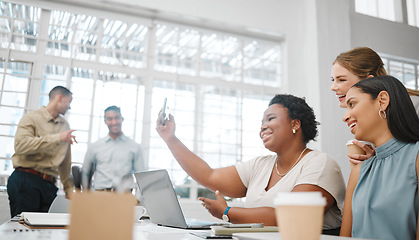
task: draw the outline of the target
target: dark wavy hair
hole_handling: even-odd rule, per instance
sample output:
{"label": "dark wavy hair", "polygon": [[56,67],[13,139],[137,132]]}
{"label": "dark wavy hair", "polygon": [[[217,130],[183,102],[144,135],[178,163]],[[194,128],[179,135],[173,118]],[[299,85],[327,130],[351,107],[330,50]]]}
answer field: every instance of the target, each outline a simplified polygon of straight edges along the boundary
{"label": "dark wavy hair", "polygon": [[269,103],[269,107],[274,104],[279,104],[288,109],[288,115],[292,120],[298,119],[301,123],[301,127],[303,136],[303,140],[306,145],[310,140],[315,140],[318,133],[317,127],[320,123],[316,121],[316,118],[313,110],[306,102],[304,98],[300,98],[292,95],[286,94],[278,94],[273,97]]}
{"label": "dark wavy hair", "polygon": [[351,87],[353,88],[357,88],[362,92],[370,95],[373,100],[375,100],[380,92],[384,91],[388,92],[390,100],[389,104],[386,110],[387,120],[387,124],[393,136],[398,140],[404,142],[415,142],[419,141],[419,120],[413,104],[404,85],[397,79],[388,75],[386,76],[378,76],[362,80]]}

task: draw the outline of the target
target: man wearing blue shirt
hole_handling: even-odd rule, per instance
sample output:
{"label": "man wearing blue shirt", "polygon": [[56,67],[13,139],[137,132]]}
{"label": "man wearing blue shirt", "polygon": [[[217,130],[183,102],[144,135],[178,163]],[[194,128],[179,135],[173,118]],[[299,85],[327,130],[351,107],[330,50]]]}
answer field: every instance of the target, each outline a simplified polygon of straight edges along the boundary
{"label": "man wearing blue shirt", "polygon": [[105,123],[110,131],[106,137],[100,139],[89,147],[86,153],[82,169],[82,185],[84,189],[88,189],[92,171],[94,175],[94,179],[92,188],[97,191],[130,191],[136,187],[133,178],[133,172],[142,171],[147,168],[143,156],[143,152],[140,144],[125,136],[122,131],[122,125],[123,119],[119,107],[111,106],[105,109]]}

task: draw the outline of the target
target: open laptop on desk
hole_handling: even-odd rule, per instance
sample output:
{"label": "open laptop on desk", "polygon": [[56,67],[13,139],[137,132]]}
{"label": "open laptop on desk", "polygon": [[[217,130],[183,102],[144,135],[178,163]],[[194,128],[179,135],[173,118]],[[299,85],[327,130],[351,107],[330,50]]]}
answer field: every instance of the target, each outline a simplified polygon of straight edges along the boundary
{"label": "open laptop on desk", "polygon": [[176,194],[167,171],[162,169],[162,170],[143,171],[134,173],[138,185],[151,222],[160,225],[188,229],[210,229],[210,226],[217,225],[221,223],[199,221],[194,219],[185,219]]}

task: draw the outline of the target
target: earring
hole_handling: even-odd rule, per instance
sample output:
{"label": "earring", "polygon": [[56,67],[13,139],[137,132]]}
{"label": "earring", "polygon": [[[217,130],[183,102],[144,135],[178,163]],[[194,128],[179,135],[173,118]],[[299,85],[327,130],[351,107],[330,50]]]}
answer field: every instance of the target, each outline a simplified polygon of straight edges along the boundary
{"label": "earring", "polygon": [[297,133],[296,132],[296,130],[294,129],[292,129],[293,134]]}
{"label": "earring", "polygon": [[380,118],[385,119],[386,119],[387,115],[386,117],[386,112],[384,110],[380,109],[379,112],[379,114]]}

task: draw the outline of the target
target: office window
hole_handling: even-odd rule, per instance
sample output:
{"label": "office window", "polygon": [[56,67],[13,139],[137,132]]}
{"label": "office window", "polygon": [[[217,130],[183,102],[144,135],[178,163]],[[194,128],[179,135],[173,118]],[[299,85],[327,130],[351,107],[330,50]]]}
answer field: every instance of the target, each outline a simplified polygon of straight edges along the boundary
{"label": "office window", "polygon": [[355,0],[355,11],[359,13],[388,20],[402,23],[417,27],[419,27],[419,0]]}
{"label": "office window", "polygon": [[0,59],[0,114],[9,117],[0,119],[0,143],[7,147],[0,149],[0,174],[9,175],[12,170],[10,159],[13,152],[13,138],[17,124],[23,114],[48,104],[48,93],[56,85],[68,87],[74,93],[71,108],[65,115],[79,142],[72,145],[72,161],[76,164],[82,164],[88,145],[109,133],[104,121],[104,109],[111,105],[120,106],[124,120],[122,129],[125,134],[143,146],[145,157],[150,168],[166,168],[182,197],[196,198],[198,194],[207,193],[183,171],[155,129],[158,113],[162,107],[164,98],[168,98],[169,113],[175,115],[177,126],[176,135],[194,152],[204,159],[213,167],[229,166],[268,152],[263,146],[259,136],[260,124],[263,112],[272,96],[280,92],[282,77],[282,51],[280,42],[208,29],[150,19],[135,19],[114,13],[110,15],[96,9],[90,16],[85,8],[77,12],[64,11],[65,5],[56,9],[19,5],[1,2],[0,29],[0,47],[16,54],[18,59]]}
{"label": "office window", "polygon": [[391,60],[389,62],[390,75],[392,75],[399,79],[407,88],[410,88],[415,89],[416,87],[415,74],[414,69],[414,65],[402,62]]}
{"label": "office window", "polygon": [[197,66],[199,54],[198,49],[200,45],[200,34],[197,30],[185,27],[174,26],[167,24],[157,24],[156,37],[156,61],[154,67],[157,70],[168,72],[190,75],[196,75]]}
{"label": "office window", "polygon": [[419,63],[414,61],[408,62],[404,60],[400,60],[395,58],[387,57],[383,57],[382,60],[383,58],[384,65],[389,75],[391,75],[395,77],[401,81],[407,88],[414,89],[418,89],[419,73]]}
{"label": "office window", "polygon": [[419,27],[419,1],[417,0],[406,0],[407,8],[408,19],[408,23],[409,25]]}
{"label": "office window", "polygon": [[43,68],[42,80],[42,84],[40,92],[40,98],[38,107],[45,106],[48,104],[49,99],[48,94],[50,90],[54,87],[59,85],[62,86],[66,86],[66,82],[68,67],[60,65],[52,64],[45,64]]}
{"label": "office window", "polygon": [[244,43],[243,51],[244,49],[244,81],[249,83],[258,84],[265,86],[280,87],[281,81],[277,81],[279,80],[281,75],[280,60],[280,50],[279,46],[268,44],[264,44],[261,41],[247,40]]}
{"label": "office window", "polygon": [[85,151],[86,153],[89,136],[89,131],[92,127],[91,116],[93,105],[93,99],[94,83],[93,72],[91,69],[79,68],[72,68],[68,73],[71,79],[68,86],[73,95],[73,99],[71,103],[71,109],[67,115],[67,119],[70,124],[71,129],[76,129],[77,131],[73,133],[77,138],[78,143],[72,145],[72,162],[83,162]]}
{"label": "office window", "polygon": [[194,150],[195,129],[194,125],[195,121],[195,115],[194,111],[196,107],[195,86],[192,84],[187,84],[177,83],[165,80],[157,80],[153,82],[152,103],[151,109],[152,121],[150,132],[150,155],[149,168],[161,168],[163,165],[169,172],[175,185],[182,185],[187,177],[187,174],[183,171],[178,163],[174,159],[170,151],[162,139],[158,135],[157,131],[155,129],[157,117],[159,112],[163,106],[164,98],[168,98],[167,104],[169,113],[175,115],[176,127],[176,135],[189,149]]}
{"label": "office window", "polygon": [[[133,75],[129,75],[119,72],[112,72],[100,71],[95,86],[94,102],[93,107],[93,115],[94,119],[92,128],[92,132],[90,142],[96,141],[100,138],[104,137],[108,132],[107,126],[104,123],[104,110],[110,106],[115,105],[121,108],[121,113],[124,118],[122,129],[126,136],[136,140],[139,143],[141,143],[142,114],[143,110],[144,89],[144,85],[142,80]],[[138,138],[136,134],[140,134]]]}
{"label": "office window", "polygon": [[101,41],[101,45],[100,62],[115,65],[134,67],[145,67],[144,53],[145,49],[146,37],[148,30],[146,26],[135,23],[131,24],[118,20],[104,19],[103,24],[103,35]]}
{"label": "office window", "polygon": [[202,52],[200,58],[201,62],[200,73],[201,76],[210,77],[220,77],[228,81],[241,81],[243,58],[242,44],[239,38],[233,36],[218,34],[211,32],[205,32],[202,37]]}
{"label": "office window", "polygon": [[234,89],[222,88],[207,85],[202,87],[200,94],[202,97],[201,110],[202,108],[202,117],[200,131],[201,136],[201,141],[198,142],[199,146],[199,152],[210,166],[217,167],[234,165],[241,157],[238,152],[240,148],[237,146],[241,144],[241,133],[237,130],[242,128],[241,119],[241,99],[240,92]]}
{"label": "office window", "polygon": [[32,71],[32,64],[18,61],[10,61],[10,62],[0,59],[0,137],[0,145],[2,146],[0,149],[0,176],[5,176],[11,173],[13,169],[11,162],[11,158],[14,152],[14,135],[16,131],[17,125],[24,113],[25,108],[27,104],[28,92],[30,84],[30,78]]}
{"label": "office window", "polygon": [[395,14],[395,4],[396,4],[394,0],[355,0],[355,11],[363,14],[381,18],[384,19],[392,21],[396,21]]}
{"label": "office window", "polygon": [[0,4],[0,37],[2,41],[1,46],[4,47],[9,47],[12,49],[23,51],[34,52],[36,51],[37,39],[39,32],[39,24],[41,9],[37,7],[14,4],[2,1]]}
{"label": "office window", "polygon": [[68,58],[72,57],[77,59],[94,61],[96,59],[97,43],[97,38],[96,33],[99,27],[98,19],[95,17],[83,15],[77,15],[72,13],[60,11],[51,11],[51,14],[48,29],[48,38],[49,40],[47,44],[46,54]]}
{"label": "office window", "polygon": [[246,91],[243,91],[242,110],[242,115],[241,119],[242,123],[242,130],[241,132],[243,141],[242,142],[242,146],[240,149],[242,157],[242,162],[252,158],[256,155],[257,156],[265,155],[269,154],[269,150],[263,147],[263,143],[259,140],[260,138],[260,126],[262,121],[262,117],[264,112],[268,106],[268,102],[266,96]]}

